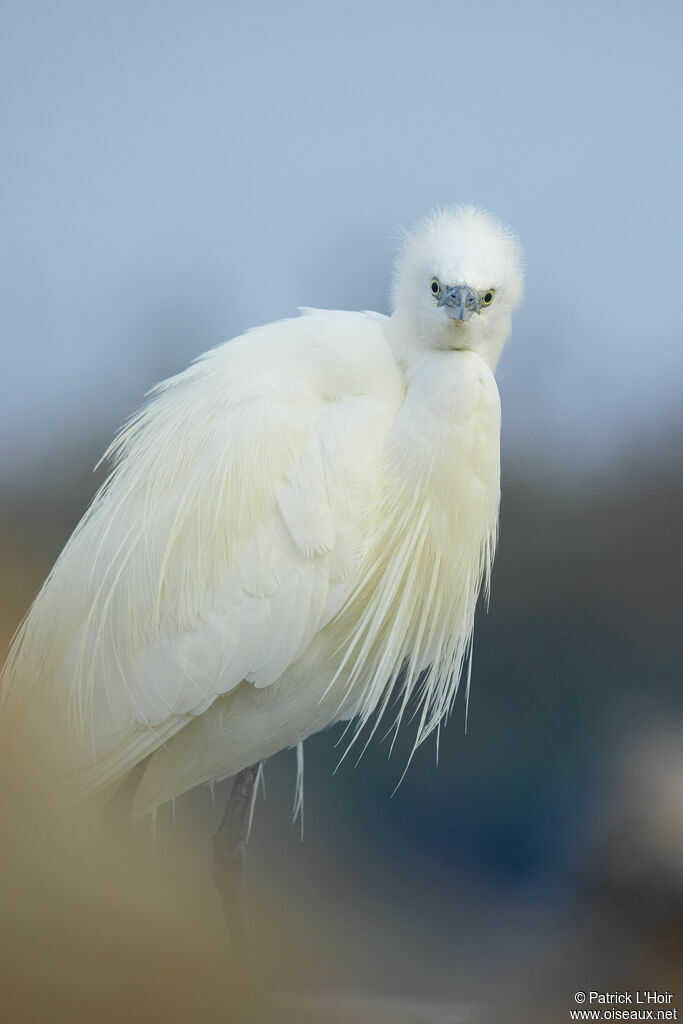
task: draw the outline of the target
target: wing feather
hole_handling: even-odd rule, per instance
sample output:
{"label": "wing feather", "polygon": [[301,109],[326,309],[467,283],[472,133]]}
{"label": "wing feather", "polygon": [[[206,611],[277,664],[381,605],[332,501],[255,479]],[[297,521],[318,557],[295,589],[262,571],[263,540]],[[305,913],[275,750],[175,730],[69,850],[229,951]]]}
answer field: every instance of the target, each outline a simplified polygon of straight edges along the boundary
{"label": "wing feather", "polygon": [[126,426],[107,453],[115,467],[58,560],[17,635],[3,676],[6,695],[45,694],[75,719],[85,740],[81,756],[97,786],[113,780],[245,679],[257,687],[271,685],[306,648],[314,635],[339,609],[352,585],[362,551],[362,520],[375,484],[379,454],[402,395],[402,385],[379,322],[358,314],[326,313],[263,327],[207,353],[183,373],[158,387],[147,405]]}

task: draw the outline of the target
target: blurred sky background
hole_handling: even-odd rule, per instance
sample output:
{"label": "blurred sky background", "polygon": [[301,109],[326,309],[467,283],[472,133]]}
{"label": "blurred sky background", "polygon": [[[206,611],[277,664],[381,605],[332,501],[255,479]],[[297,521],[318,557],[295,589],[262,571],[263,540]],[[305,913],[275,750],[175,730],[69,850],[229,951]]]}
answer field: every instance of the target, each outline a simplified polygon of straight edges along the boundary
{"label": "blurred sky background", "polygon": [[[5,643],[96,488],[91,467],[147,389],[203,351],[251,326],[295,313],[297,305],[385,310],[396,228],[436,205],[471,200],[490,208],[518,232],[528,256],[527,294],[497,375],[502,395],[504,473],[501,541],[489,614],[478,619],[468,735],[461,700],[442,740],[439,769],[433,748],[421,750],[396,797],[389,799],[410,747],[410,735],[388,761],[386,746],[372,746],[356,772],[349,764],[332,777],[338,754],[328,733],[307,744],[306,842],[287,824],[294,780],[291,754],[267,768],[269,803],[258,807],[249,856],[249,899],[257,938],[281,983],[483,999],[504,990],[525,1007],[514,1020],[565,1020],[576,987],[673,985],[683,918],[683,778],[681,708],[683,345],[679,299],[683,249],[681,7],[680,3],[381,3],[36,2],[1,0],[0,5],[0,487],[0,630]],[[178,820],[208,868],[208,837],[217,813],[205,793],[178,806]]]}
{"label": "blurred sky background", "polygon": [[0,483],[13,488],[72,462],[75,453],[101,446],[159,376],[179,369],[198,353],[256,324],[293,314],[298,305],[385,310],[395,229],[437,204],[472,200],[493,210],[519,233],[528,254],[528,294],[499,374],[505,416],[504,451],[524,471],[578,476],[611,471],[618,460],[667,461],[673,438],[681,439],[680,381],[683,374],[683,342],[676,309],[683,230],[680,45],[683,11],[678,3],[453,3],[320,3],[59,2],[3,1],[0,40],[1,191],[0,334],[3,362],[0,409]]}

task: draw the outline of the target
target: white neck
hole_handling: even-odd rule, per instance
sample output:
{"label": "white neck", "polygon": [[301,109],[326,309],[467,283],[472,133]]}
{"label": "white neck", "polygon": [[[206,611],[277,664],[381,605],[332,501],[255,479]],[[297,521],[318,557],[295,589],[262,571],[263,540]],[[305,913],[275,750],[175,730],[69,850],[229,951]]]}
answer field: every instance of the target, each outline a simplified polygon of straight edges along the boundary
{"label": "white neck", "polygon": [[[422,335],[419,328],[409,315],[398,309],[390,316],[387,331],[387,338],[398,363],[404,367],[409,375],[412,366],[423,359],[430,351],[441,351],[449,345],[440,346]],[[506,340],[510,333],[511,319],[508,315],[496,325],[497,329],[489,329],[484,335],[472,327],[470,336],[472,344],[467,346],[487,363],[491,370],[495,372]]]}

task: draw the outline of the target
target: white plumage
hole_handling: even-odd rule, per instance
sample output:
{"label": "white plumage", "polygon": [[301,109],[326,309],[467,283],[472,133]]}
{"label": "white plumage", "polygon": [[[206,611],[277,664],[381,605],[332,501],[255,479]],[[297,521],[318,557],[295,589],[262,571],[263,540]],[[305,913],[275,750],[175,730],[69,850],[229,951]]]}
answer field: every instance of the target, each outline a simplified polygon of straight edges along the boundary
{"label": "white plumage", "polygon": [[499,498],[500,399],[493,374],[522,291],[521,256],[515,237],[481,209],[461,207],[433,213],[405,237],[395,270],[392,315],[306,310],[301,317],[257,328],[204,354],[184,372],[157,387],[147,405],[127,424],[108,452],[114,468],[63,551],[17,635],[3,675],[8,699],[36,699],[70,720],[78,768],[88,789],[110,785],[152,753],[135,797],[136,817],[201,782],[225,777],[343,718],[358,730],[386,708],[402,666],[397,723],[411,700],[417,701],[417,743],[435,729],[452,705],[471,641],[476,601],[483,578],[488,580],[495,546]]}

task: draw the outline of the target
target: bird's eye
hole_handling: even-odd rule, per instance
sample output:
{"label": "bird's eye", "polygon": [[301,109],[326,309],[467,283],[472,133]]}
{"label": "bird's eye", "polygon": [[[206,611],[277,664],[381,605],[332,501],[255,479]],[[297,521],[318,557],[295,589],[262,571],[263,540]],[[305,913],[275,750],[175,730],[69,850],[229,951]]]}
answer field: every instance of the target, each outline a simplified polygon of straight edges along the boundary
{"label": "bird's eye", "polygon": [[483,306],[488,306],[492,303],[494,296],[494,290],[489,288],[483,295],[481,300]]}
{"label": "bird's eye", "polygon": [[441,286],[439,281],[437,278],[433,278],[430,285],[431,291],[434,296],[439,296],[441,292]]}

